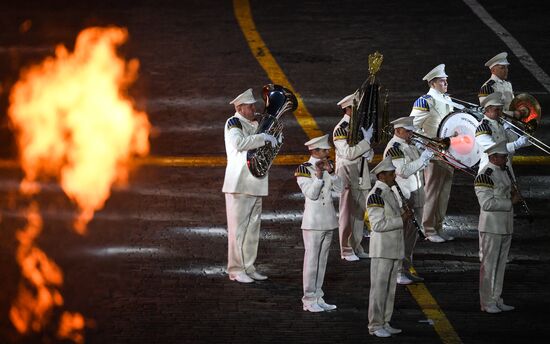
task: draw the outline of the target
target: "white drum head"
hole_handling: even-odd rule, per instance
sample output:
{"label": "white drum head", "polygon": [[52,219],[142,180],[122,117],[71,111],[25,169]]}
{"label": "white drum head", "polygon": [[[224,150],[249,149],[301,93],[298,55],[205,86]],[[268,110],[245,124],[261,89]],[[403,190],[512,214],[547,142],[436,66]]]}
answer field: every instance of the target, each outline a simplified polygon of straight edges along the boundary
{"label": "white drum head", "polygon": [[479,147],[475,139],[475,132],[479,123],[473,115],[467,113],[455,112],[448,115],[441,121],[438,132],[438,137],[441,138],[450,137],[451,141],[451,145],[448,150],[447,153],[463,164],[469,167],[475,166],[480,160],[481,155]]}

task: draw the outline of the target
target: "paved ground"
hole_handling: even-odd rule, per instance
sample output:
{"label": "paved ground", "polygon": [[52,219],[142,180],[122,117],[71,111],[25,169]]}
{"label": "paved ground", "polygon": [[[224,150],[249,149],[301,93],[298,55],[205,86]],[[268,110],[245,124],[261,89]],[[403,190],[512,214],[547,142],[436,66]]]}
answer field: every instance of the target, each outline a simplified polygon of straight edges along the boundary
{"label": "paved ground", "polygon": [[[324,342],[328,343],[383,342],[369,337],[366,329],[369,282],[369,260],[345,264],[338,256],[336,235],[330,253],[325,286],[326,300],[339,306],[338,311],[316,315],[303,312],[300,305],[303,246],[299,229],[303,199],[292,175],[294,166],[273,166],[270,175],[270,196],[265,199],[258,268],[271,276],[268,281],[245,286],[229,281],[224,271],[227,247],[224,200],[221,191],[224,167],[183,168],[146,165],[133,171],[128,189],[116,188],[104,209],[97,214],[85,237],[70,231],[73,207],[55,183],[45,183],[39,199],[46,226],[37,244],[64,270],[64,310],[79,311],[96,324],[85,332],[88,343]],[[54,45],[61,42],[70,46],[79,30],[87,26],[115,24],[129,28],[130,38],[122,53],[140,59],[140,78],[132,91],[138,105],[146,109],[158,133],[151,140],[153,156],[224,155],[222,127],[232,108],[226,104],[240,91],[253,86],[256,95],[269,80],[250,51],[234,17],[232,1],[126,1],[95,1],[76,5],[67,1],[0,4],[0,105],[1,131],[0,157],[8,161],[17,155],[5,116],[9,89],[17,77],[20,68],[53,52]],[[412,3],[383,2],[368,7],[361,1],[325,2],[280,1],[274,2],[251,1],[252,14],[260,34],[323,131],[329,133],[339,118],[336,102],[356,89],[367,75],[367,55],[378,49],[385,55],[380,81],[390,90],[391,118],[407,115],[415,98],[427,90],[420,78],[435,65],[446,62],[451,94],[473,102],[479,85],[488,78],[484,60],[507,48],[462,1]],[[456,173],[446,225],[458,238],[446,244],[418,243],[415,266],[426,279],[425,285],[464,343],[521,342],[550,335],[549,322],[550,233],[546,224],[550,218],[548,165],[517,165],[516,170],[523,192],[537,220],[532,224],[517,220],[503,296],[517,311],[492,316],[478,311],[477,217],[479,212],[470,178]],[[21,173],[17,168],[0,168],[0,343],[54,342],[52,329],[21,338],[9,323],[8,310],[17,290],[20,274],[14,259],[16,245],[14,232],[25,224],[21,213],[29,201],[16,192]],[[522,45],[546,72],[550,72],[550,41],[539,39],[550,34],[545,15],[534,1],[481,3]],[[442,341],[407,288],[399,286],[393,323],[405,333],[383,341],[399,343],[438,343]],[[513,55],[511,75],[515,90],[535,94],[545,110],[550,104],[549,93]],[[302,154],[307,135],[290,115],[286,120],[284,154]],[[536,136],[550,141],[546,119]],[[19,33],[20,24],[30,18],[33,27],[26,33]],[[522,154],[540,155],[531,147]]]}

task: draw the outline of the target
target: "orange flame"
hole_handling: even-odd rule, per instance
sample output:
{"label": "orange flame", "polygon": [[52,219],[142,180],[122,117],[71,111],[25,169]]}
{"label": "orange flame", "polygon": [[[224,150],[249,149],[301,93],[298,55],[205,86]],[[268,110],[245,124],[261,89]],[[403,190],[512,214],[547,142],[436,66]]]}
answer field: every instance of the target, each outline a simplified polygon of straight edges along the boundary
{"label": "orange flame", "polygon": [[[136,155],[147,155],[149,147],[150,124],[145,113],[134,109],[132,100],[126,95],[127,88],[135,81],[139,64],[137,60],[131,60],[127,63],[116,54],[116,47],[127,40],[127,30],[114,28],[88,28],[78,35],[73,54],[61,45],[57,46],[55,56],[45,59],[41,64],[28,68],[11,90],[8,114],[16,135],[21,163],[25,176],[20,185],[21,192],[28,195],[39,193],[38,178],[57,177],[64,191],[78,206],[80,212],[73,226],[82,235],[95,212],[103,207],[110,194],[110,188],[114,182],[123,183],[127,181],[130,159]],[[10,320],[19,333],[37,332],[43,330],[51,318],[53,308],[63,305],[64,300],[59,290],[63,283],[63,274],[60,268],[34,243],[42,229],[42,220],[37,203],[33,201],[27,212],[28,224],[16,234],[19,245],[16,256],[23,278],[19,286],[19,292],[10,310]],[[78,343],[84,343],[83,328],[90,325],[80,313],[63,312],[56,335],[59,339],[68,339]]]}
{"label": "orange flame", "polygon": [[10,310],[10,319],[17,330],[21,333],[26,333],[30,331],[40,331],[48,321],[54,306],[59,306],[63,304],[63,299],[57,288],[63,284],[63,274],[57,265],[47,257],[45,253],[34,245],[35,240],[42,230],[42,220],[38,210],[38,206],[34,201],[30,206],[27,213],[28,223],[26,227],[17,232],[16,237],[19,243],[16,258],[21,268],[22,276],[26,279],[20,282],[19,293]]}
{"label": "orange flame", "polygon": [[17,135],[17,140],[21,155],[21,164],[25,174],[23,185],[32,185],[40,175],[58,177],[64,191],[78,206],[80,211],[74,227],[80,233],[84,233],[88,222],[92,219],[94,212],[102,208],[110,193],[110,186],[115,182],[126,183],[130,159],[135,155],[146,155],[149,149],[150,124],[145,113],[134,110],[132,100],[125,94],[129,85],[135,81],[139,64],[137,60],[131,60],[127,63],[116,54],[116,47],[127,40],[127,33],[124,29],[112,27],[108,28],[88,28],[78,35],[73,53],[69,53],[63,45],[57,46],[55,56],[45,59],[41,64],[31,67],[22,73],[21,79],[15,84],[11,92],[8,113]]}

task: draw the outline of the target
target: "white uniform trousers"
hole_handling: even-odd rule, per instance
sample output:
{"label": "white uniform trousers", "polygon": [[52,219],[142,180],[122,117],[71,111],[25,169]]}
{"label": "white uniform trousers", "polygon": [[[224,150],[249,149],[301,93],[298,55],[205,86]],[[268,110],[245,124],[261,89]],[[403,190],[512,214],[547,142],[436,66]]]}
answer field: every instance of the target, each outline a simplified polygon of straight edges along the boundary
{"label": "white uniform trousers", "polygon": [[397,278],[397,273],[400,268],[402,261],[398,259],[376,258],[371,258],[370,273],[370,289],[369,300],[368,317],[369,321],[368,328],[371,334],[375,331],[383,327],[385,324],[390,322],[393,312]]}
{"label": "white uniform trousers", "polygon": [[339,209],[339,236],[341,256],[348,256],[354,254],[360,254],[365,252],[361,244],[364,232],[364,220],[366,208],[366,197],[370,190],[364,190],[348,188],[344,188],[340,196]]}
{"label": "white uniform trousers", "polygon": [[304,294],[302,299],[303,305],[309,305],[320,302],[324,294],[322,290],[330,245],[332,240],[333,230],[302,230],[305,251],[304,255],[303,274],[303,288]]}
{"label": "white uniform trousers", "polygon": [[479,232],[480,254],[480,291],[480,303],[482,310],[490,306],[504,303],[501,297],[506,264],[509,251],[511,244],[512,234],[503,234],[505,235],[483,232]]}
{"label": "white uniform trousers", "polygon": [[257,254],[259,240],[262,205],[262,197],[235,193],[225,193],[228,230],[228,263],[227,270],[229,274],[234,274],[240,272],[253,273],[255,270],[254,264]]}
{"label": "white uniform trousers", "polygon": [[424,170],[425,184],[424,188],[425,194],[425,201],[423,213],[423,220],[422,224],[426,236],[438,234],[442,231],[444,218],[446,213],[449,199],[454,171],[448,164],[440,161],[432,161]]}

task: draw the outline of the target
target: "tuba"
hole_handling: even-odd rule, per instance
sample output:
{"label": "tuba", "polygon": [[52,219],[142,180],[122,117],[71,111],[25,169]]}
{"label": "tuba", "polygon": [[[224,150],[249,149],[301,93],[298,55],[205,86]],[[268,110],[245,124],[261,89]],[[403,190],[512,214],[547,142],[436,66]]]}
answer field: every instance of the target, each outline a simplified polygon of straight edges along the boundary
{"label": "tuba", "polygon": [[380,86],[376,80],[375,75],[379,70],[383,61],[383,55],[378,52],[369,55],[369,76],[355,93],[352,108],[352,113],[350,117],[349,131],[347,141],[350,146],[355,146],[362,138],[361,128],[368,129],[372,124],[373,128],[373,142],[377,143],[380,140],[378,124],[379,100],[379,90]]}
{"label": "tuba", "polygon": [[262,94],[265,104],[264,112],[261,116],[258,127],[255,134],[265,133],[274,136],[279,141],[274,147],[268,141],[264,146],[247,151],[247,165],[252,175],[259,178],[264,177],[267,173],[273,161],[281,148],[283,141],[283,126],[279,119],[287,111],[294,111],[297,107],[298,103],[294,94],[286,88],[279,85],[269,84],[264,86]]}

